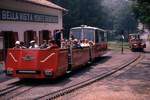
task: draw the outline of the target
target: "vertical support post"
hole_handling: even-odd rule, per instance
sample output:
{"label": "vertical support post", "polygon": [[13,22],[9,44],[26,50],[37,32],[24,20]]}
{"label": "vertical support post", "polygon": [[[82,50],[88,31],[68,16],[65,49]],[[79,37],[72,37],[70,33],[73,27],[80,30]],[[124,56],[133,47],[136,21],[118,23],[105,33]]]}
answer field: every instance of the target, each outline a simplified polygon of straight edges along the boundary
{"label": "vertical support post", "polygon": [[92,62],[92,46],[89,46],[89,59],[88,63],[91,64]]}
{"label": "vertical support post", "polygon": [[81,38],[83,41],[84,37],[84,25],[81,25]]}
{"label": "vertical support post", "polygon": [[122,48],[121,53],[123,54],[124,49],[123,46],[123,37],[122,40]]}
{"label": "vertical support post", "polygon": [[122,36],[121,41],[122,39],[122,46],[121,53],[122,55],[124,50],[123,46],[124,38],[125,38],[123,34],[125,33],[123,31],[121,32]]}
{"label": "vertical support post", "polygon": [[67,73],[69,74],[71,72],[72,68],[72,47],[70,45],[68,48],[68,64]]}

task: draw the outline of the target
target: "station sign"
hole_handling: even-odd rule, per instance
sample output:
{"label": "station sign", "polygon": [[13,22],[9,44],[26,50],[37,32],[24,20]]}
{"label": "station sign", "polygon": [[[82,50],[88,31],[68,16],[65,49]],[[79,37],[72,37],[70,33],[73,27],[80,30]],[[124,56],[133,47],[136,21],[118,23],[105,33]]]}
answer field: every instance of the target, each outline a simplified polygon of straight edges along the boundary
{"label": "station sign", "polygon": [[34,22],[49,23],[58,23],[58,16],[52,15],[39,14],[35,13],[24,12],[11,10],[4,9],[0,9],[0,20],[5,21],[17,21],[30,22]]}

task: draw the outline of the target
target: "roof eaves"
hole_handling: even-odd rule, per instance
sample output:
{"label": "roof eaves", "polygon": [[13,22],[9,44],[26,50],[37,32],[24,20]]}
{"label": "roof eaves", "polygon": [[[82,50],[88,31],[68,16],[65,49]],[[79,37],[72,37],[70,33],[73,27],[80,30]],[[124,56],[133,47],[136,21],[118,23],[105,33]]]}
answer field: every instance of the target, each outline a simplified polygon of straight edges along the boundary
{"label": "roof eaves", "polygon": [[[17,0],[17,1],[21,1],[21,2],[27,2],[27,3],[31,3],[31,4],[39,5],[39,6],[44,6],[44,7],[53,8],[54,9],[62,10],[62,11],[69,11],[66,9],[57,5],[56,4],[52,3],[54,6],[51,6],[46,4],[42,4],[42,3],[35,2],[36,0]],[[48,2],[50,2],[49,0]],[[55,6],[55,7],[54,6]]]}

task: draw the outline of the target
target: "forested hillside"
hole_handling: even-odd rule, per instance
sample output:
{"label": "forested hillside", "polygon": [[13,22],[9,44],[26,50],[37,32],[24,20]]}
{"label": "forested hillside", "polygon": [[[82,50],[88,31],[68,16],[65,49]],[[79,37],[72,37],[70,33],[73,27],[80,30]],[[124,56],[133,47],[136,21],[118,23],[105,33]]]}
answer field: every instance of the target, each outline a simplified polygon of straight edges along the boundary
{"label": "forested hillside", "polygon": [[136,31],[137,23],[134,14],[132,10],[132,1],[122,0],[50,0],[53,2],[67,9],[69,11],[65,13],[64,14],[64,29],[67,30],[66,33],[72,27],[78,26],[82,24],[98,27],[109,30],[112,30],[118,33],[122,30],[126,32],[127,33],[131,33]]}
{"label": "forested hillside", "polygon": [[137,4],[136,2],[134,9],[136,15],[140,22],[141,22],[150,28],[150,0],[137,0]]}

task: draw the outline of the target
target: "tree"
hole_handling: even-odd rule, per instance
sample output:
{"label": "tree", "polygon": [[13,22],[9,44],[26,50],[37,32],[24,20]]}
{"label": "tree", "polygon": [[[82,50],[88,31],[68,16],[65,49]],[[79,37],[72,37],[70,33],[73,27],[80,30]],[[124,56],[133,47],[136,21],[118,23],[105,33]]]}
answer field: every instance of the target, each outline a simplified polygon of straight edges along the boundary
{"label": "tree", "polygon": [[53,0],[53,2],[69,10],[67,14],[64,15],[64,28],[66,31],[66,33],[68,33],[70,28],[82,25],[83,24],[85,24],[91,26],[102,28],[108,30],[114,30],[118,31],[123,30],[127,32],[133,32],[136,30],[137,22],[134,17],[131,8],[132,10],[131,6],[132,2],[128,2],[124,0]]}
{"label": "tree", "polygon": [[134,6],[134,11],[136,15],[136,16],[140,21],[141,22],[144,24],[146,24],[149,28],[150,26],[150,0],[137,0],[136,4]]}
{"label": "tree", "polygon": [[101,18],[103,14],[102,14],[100,5],[100,1],[98,0],[53,0],[53,2],[67,9],[68,10],[67,14],[64,15],[64,28],[68,34],[70,28],[82,25],[83,24],[84,24],[96,27],[101,27],[102,25],[102,18]]}
{"label": "tree", "polygon": [[103,9],[104,11],[108,11],[107,12],[105,19],[108,19],[106,20],[105,21],[105,25],[107,25],[107,28],[111,30],[119,31],[123,30],[127,32],[134,32],[136,30],[137,24],[137,19],[136,21],[135,16],[133,12],[132,7],[133,2],[129,1],[121,0],[103,0],[103,1],[102,5],[104,6]]}

